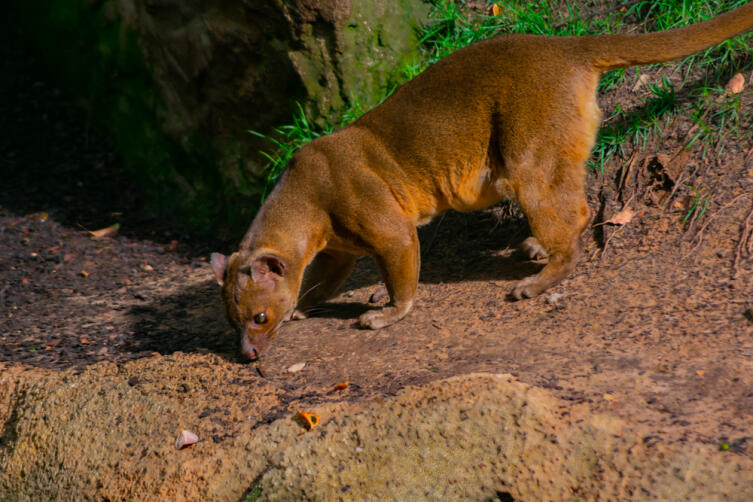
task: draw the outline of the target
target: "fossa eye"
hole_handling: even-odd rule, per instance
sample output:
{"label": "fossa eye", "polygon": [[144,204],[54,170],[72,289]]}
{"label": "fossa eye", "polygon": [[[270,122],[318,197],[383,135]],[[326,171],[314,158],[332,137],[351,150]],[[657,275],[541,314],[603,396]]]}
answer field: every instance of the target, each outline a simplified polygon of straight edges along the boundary
{"label": "fossa eye", "polygon": [[257,324],[264,324],[267,322],[267,318],[266,314],[262,312],[263,313],[259,313],[254,316],[254,322]]}

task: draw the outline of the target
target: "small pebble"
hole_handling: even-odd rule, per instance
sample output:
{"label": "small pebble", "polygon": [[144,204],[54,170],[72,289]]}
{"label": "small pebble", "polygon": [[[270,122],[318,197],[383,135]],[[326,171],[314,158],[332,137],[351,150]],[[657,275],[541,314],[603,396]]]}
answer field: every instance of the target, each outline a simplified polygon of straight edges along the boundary
{"label": "small pebble", "polygon": [[288,367],[286,371],[290,373],[294,373],[300,371],[305,367],[306,363],[307,362],[299,362]]}
{"label": "small pebble", "polygon": [[197,443],[199,439],[197,435],[187,430],[182,430],[177,439],[175,445],[178,450],[182,449],[193,444]]}
{"label": "small pebble", "polygon": [[567,297],[567,293],[552,293],[546,300],[550,305],[557,306],[561,300]]}

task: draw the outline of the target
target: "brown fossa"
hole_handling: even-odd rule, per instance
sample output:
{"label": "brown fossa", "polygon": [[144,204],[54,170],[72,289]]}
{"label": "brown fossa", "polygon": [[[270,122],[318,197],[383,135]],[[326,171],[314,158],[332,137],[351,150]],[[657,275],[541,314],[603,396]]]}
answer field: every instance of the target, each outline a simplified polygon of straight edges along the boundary
{"label": "brown fossa", "polygon": [[600,74],[606,70],[677,59],[704,49],[753,27],[753,2],[699,24],[657,33],[566,37],[502,35],[470,45],[437,62],[348,127],[309,143],[296,153],[240,243],[239,250],[228,257],[214,252],[210,261],[222,290],[228,320],[240,335],[243,354],[252,359],[263,353],[283,320],[305,317],[307,310],[333,296],[350,273],[358,256],[371,255],[379,266],[390,300],[385,307],[368,311],[359,317],[361,327],[379,329],[405,317],[413,305],[419,274],[419,244],[416,227],[449,209],[469,211],[487,207],[506,197],[515,200],[525,214],[533,235],[524,246],[531,255],[548,256],[548,262],[539,272],[516,283],[511,294],[516,300],[537,295],[574,271],[579,255],[579,236],[590,220],[584,189],[585,166],[601,120],[596,95]]}

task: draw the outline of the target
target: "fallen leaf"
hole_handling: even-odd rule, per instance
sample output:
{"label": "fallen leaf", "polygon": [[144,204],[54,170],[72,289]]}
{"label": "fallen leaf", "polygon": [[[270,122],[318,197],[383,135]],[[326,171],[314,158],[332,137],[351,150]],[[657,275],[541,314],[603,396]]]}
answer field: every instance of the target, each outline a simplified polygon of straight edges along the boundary
{"label": "fallen leaf", "polygon": [[726,86],[727,91],[732,94],[737,94],[741,92],[744,88],[745,84],[745,79],[741,73],[737,73],[729,80]]}
{"label": "fallen leaf", "polygon": [[501,10],[500,6],[496,3],[494,3],[492,7],[492,15],[495,16],[495,17],[500,15],[502,10]]}
{"label": "fallen leaf", "polygon": [[696,370],[696,375],[700,377],[704,376],[705,372],[704,370]]}
{"label": "fallen leaf", "polygon": [[81,270],[80,273],[81,276],[85,277],[85,278],[89,276],[89,273],[85,270]]}
{"label": "fallen leaf", "polygon": [[148,264],[143,264],[142,267],[143,270],[148,271],[152,271],[154,270],[152,266]]}
{"label": "fallen leaf", "polygon": [[649,75],[647,74],[641,74],[636,81],[632,89],[633,92],[636,92],[642,87],[649,81]]}
{"label": "fallen leaf", "polygon": [[294,373],[300,371],[305,367],[306,363],[307,362],[301,362],[294,364],[287,368],[286,372],[290,373]]}
{"label": "fallen leaf", "polygon": [[89,235],[94,239],[97,239],[107,237],[111,237],[117,234],[120,227],[120,223],[116,223],[108,227],[93,231],[89,231]]}
{"label": "fallen leaf", "polygon": [[630,222],[636,213],[636,212],[628,207],[626,207],[615,215],[609,219],[604,222],[605,224],[624,225]]}
{"label": "fallen leaf", "polygon": [[333,390],[336,391],[340,391],[345,389],[349,386],[349,382],[348,381],[344,381],[346,382],[339,383],[334,386]]}
{"label": "fallen leaf", "polygon": [[616,401],[616,397],[614,395],[607,393],[606,393],[602,396],[604,400],[609,401],[611,402]]}
{"label": "fallen leaf", "polygon": [[186,430],[182,430],[176,440],[175,447],[179,450],[191,445],[197,443],[199,439],[197,435],[190,431]]}
{"label": "fallen leaf", "polygon": [[296,416],[299,422],[308,430],[310,430],[315,427],[319,424],[319,418],[317,414],[307,412],[303,412],[299,411]]}

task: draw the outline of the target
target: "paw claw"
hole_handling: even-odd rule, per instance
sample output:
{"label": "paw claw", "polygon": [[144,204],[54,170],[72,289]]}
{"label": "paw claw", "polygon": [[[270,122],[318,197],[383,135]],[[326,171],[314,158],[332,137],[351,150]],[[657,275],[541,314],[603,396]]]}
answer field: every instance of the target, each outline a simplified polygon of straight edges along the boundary
{"label": "paw claw", "polygon": [[377,303],[387,296],[388,293],[386,287],[382,286],[380,288],[371,295],[369,299],[369,303]]}
{"label": "paw claw", "polygon": [[529,259],[534,260],[540,260],[548,258],[550,256],[546,250],[539,242],[535,237],[529,237],[521,243],[520,249]]}
{"label": "paw claw", "polygon": [[390,323],[385,323],[385,318],[384,314],[381,310],[374,310],[367,312],[363,314],[359,317],[359,323],[362,328],[373,329],[378,329]]}
{"label": "paw claw", "polygon": [[527,298],[531,298],[538,295],[543,289],[537,283],[537,281],[532,278],[527,278],[522,280],[516,285],[511,293],[512,297],[517,300],[521,300]]}
{"label": "paw claw", "polygon": [[379,309],[367,311],[359,317],[359,323],[361,327],[369,329],[380,329],[396,322],[404,317],[410,309],[410,306],[399,309],[393,306],[389,306]]}

